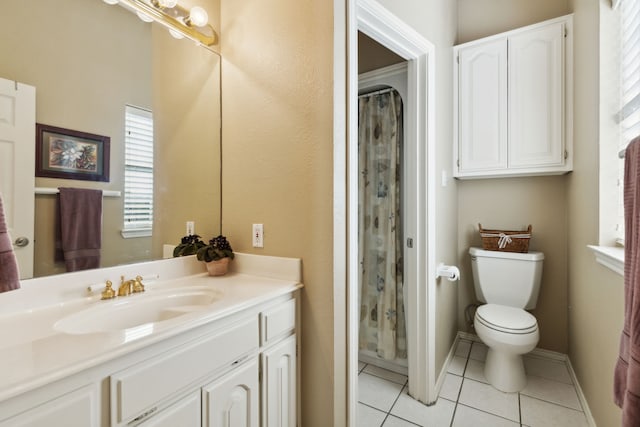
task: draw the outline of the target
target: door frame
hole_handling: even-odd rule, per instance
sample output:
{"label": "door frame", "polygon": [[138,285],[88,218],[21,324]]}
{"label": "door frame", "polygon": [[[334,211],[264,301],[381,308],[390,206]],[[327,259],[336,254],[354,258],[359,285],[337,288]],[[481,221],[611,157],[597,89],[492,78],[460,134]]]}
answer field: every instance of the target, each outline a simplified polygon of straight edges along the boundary
{"label": "door frame", "polygon": [[412,197],[414,204],[409,220],[413,228],[405,234],[413,237],[413,261],[405,273],[413,276],[415,285],[409,288],[406,306],[409,374],[409,394],[426,404],[436,401],[435,344],[435,184],[435,46],[375,0],[339,0],[334,1],[334,241],[334,426],[356,426],[358,373],[357,365],[359,312],[358,293],[358,242],[357,108],[358,77],[357,54],[357,32],[360,31],[406,60],[408,64],[407,140],[410,158],[414,159],[410,166],[416,178]]}

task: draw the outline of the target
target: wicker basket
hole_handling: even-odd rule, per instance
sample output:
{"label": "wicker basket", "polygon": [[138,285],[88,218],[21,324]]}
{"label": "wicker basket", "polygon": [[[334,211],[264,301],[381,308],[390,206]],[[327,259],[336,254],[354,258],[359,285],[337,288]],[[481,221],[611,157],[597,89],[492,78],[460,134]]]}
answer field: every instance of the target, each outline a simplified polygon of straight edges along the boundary
{"label": "wicker basket", "polygon": [[482,242],[483,249],[487,250],[511,252],[527,253],[528,251],[530,238],[531,238],[532,227],[530,224],[527,230],[521,231],[493,230],[483,229],[480,223],[478,224]]}

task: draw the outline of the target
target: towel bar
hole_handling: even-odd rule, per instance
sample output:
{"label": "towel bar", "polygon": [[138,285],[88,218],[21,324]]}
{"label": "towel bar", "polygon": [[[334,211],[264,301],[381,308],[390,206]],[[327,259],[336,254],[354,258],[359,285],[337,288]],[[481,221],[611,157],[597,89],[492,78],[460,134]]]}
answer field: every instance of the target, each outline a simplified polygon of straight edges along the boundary
{"label": "towel bar", "polygon": [[[38,194],[51,195],[60,193],[58,188],[39,187],[35,187],[35,194]],[[121,191],[105,190],[103,190],[103,197],[121,197]]]}

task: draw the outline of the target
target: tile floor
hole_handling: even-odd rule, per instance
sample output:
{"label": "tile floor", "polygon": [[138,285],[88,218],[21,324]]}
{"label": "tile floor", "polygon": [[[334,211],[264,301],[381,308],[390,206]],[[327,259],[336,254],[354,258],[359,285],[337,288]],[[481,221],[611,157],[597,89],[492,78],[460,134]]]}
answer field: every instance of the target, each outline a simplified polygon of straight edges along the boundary
{"label": "tile floor", "polygon": [[567,368],[564,362],[528,356],[524,359],[529,383],[520,393],[503,393],[488,385],[483,373],[487,349],[483,343],[460,340],[456,349],[455,356],[450,364],[437,403],[431,406],[423,405],[407,395],[407,377],[369,364],[360,363],[359,382],[358,427],[400,427],[404,426],[447,427],[556,427],[589,427]]}

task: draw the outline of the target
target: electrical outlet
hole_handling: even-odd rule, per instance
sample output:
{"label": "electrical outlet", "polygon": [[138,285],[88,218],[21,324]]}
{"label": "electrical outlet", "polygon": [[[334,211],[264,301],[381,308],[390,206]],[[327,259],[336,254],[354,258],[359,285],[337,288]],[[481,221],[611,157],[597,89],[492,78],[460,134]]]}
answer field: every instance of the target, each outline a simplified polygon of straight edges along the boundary
{"label": "electrical outlet", "polygon": [[194,235],[195,233],[195,225],[194,221],[187,221],[186,224],[186,235]]}
{"label": "electrical outlet", "polygon": [[264,247],[264,237],[263,224],[253,224],[252,233],[252,241],[253,247],[260,248]]}

